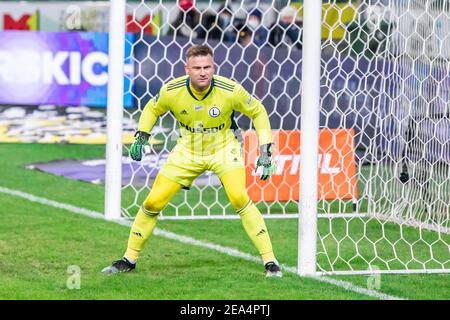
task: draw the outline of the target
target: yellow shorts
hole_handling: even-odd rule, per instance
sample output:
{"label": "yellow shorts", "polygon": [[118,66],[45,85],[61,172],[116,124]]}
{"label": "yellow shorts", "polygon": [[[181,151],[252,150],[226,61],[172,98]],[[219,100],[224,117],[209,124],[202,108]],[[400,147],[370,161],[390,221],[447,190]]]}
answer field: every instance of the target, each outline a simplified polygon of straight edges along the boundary
{"label": "yellow shorts", "polygon": [[201,155],[195,154],[187,150],[182,146],[177,144],[168,156],[167,161],[161,168],[160,173],[171,180],[181,184],[185,189],[189,189],[196,178],[204,172],[208,170],[213,172],[217,175],[219,179],[227,172],[236,169],[244,169],[245,167],[243,156],[241,151],[241,147],[238,141],[234,141],[223,148],[212,154],[206,155]]}

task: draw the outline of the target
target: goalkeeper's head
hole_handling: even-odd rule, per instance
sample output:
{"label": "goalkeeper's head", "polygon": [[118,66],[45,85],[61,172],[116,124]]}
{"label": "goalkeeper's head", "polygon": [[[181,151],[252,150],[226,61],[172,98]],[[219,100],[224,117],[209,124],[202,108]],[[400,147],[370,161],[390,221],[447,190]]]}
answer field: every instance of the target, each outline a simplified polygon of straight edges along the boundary
{"label": "goalkeeper's head", "polygon": [[197,91],[204,91],[210,86],[215,70],[213,56],[213,51],[209,46],[205,45],[194,45],[187,50],[186,55],[186,59],[185,70],[187,75],[189,76],[191,85]]}

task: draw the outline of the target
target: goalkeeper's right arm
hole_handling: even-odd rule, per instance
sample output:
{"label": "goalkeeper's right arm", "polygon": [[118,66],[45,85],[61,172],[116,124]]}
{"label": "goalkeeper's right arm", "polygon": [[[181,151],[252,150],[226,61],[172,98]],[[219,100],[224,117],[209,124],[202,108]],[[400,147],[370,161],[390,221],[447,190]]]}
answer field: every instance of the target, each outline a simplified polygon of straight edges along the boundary
{"label": "goalkeeper's right arm", "polygon": [[148,141],[150,136],[150,133],[158,118],[162,114],[167,111],[158,95],[157,95],[149,101],[144,108],[139,120],[138,126],[138,130],[136,131],[134,143],[130,146],[130,157],[136,161],[141,161],[144,147],[149,145]]}

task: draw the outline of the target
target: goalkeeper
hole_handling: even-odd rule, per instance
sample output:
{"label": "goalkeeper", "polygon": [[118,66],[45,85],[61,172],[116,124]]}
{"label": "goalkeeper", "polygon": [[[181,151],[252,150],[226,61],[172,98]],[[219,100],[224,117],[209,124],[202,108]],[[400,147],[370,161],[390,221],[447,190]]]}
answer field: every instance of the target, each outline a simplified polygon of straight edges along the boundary
{"label": "goalkeeper", "polygon": [[203,45],[196,45],[189,48],[186,54],[185,76],[170,81],[161,88],[159,94],[149,101],[141,114],[135,140],[130,149],[130,155],[133,160],[141,161],[143,149],[148,143],[150,133],[159,116],[169,111],[173,113],[180,125],[181,136],[155,179],[153,187],[137,214],[131,229],[127,249],[123,257],[101,271],[105,273],[113,273],[128,272],[134,270],[140,253],[155,228],[158,216],[161,211],[181,188],[189,189],[194,179],[207,170],[211,170],[218,176],[233,207],[240,216],[244,229],[258,250],[264,263],[266,276],[281,276],[281,270],[273,252],[269,233],[261,214],[255,205],[249,198],[246,187],[244,162],[239,142],[233,131],[237,127],[233,118],[234,111],[239,111],[252,119],[259,140],[260,152],[256,168],[262,167],[261,179],[266,180],[273,172],[275,168],[271,153],[272,140],[270,124],[265,108],[240,85],[226,78],[214,74],[213,52],[210,47]]}

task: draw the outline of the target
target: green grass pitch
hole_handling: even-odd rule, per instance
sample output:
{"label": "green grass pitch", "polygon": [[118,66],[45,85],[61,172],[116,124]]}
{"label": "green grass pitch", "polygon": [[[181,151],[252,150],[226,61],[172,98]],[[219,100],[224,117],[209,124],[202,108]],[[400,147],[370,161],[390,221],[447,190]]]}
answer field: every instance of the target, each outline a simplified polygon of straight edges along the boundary
{"label": "green grass pitch", "polygon": [[[125,250],[129,228],[113,223],[74,214],[64,210],[32,202],[0,192],[0,299],[370,299],[370,297],[329,284],[287,273],[280,279],[265,279],[262,265],[201,248],[156,236],[151,238],[142,255],[135,273],[116,276],[105,276],[99,272],[102,268],[121,256]],[[37,196],[83,208],[102,212],[104,204],[104,186],[75,181],[24,168],[26,164],[66,158],[91,159],[104,157],[105,146],[16,144],[0,144],[0,186],[29,193]],[[237,249],[255,256],[256,251],[244,231],[239,220],[226,220],[172,221],[159,221],[158,227],[179,234]],[[412,275],[380,275],[378,291],[385,294],[408,299],[450,299],[450,274],[416,274]],[[269,219],[267,223],[271,233],[274,248],[280,262],[295,267],[297,258],[297,221]],[[77,265],[81,269],[80,290],[70,290],[67,286],[69,266]],[[359,287],[366,288],[370,276],[334,276],[333,278],[350,282]],[[376,250],[378,255],[391,253],[382,251],[387,245],[379,242],[375,247],[369,243],[363,247],[368,256]],[[337,221],[334,225],[319,224],[320,232],[324,234],[331,228],[335,234],[346,233]],[[396,230],[389,223],[384,231],[394,237]],[[435,251],[440,255],[449,255],[448,249],[443,246]],[[132,194],[124,193],[124,201],[131,201]],[[340,255],[353,255],[350,249]],[[404,236],[415,238],[414,231]],[[356,225],[353,232],[363,232]],[[408,257],[408,251],[398,249]],[[369,221],[367,228],[372,231]],[[426,234],[422,237],[434,237]]]}

